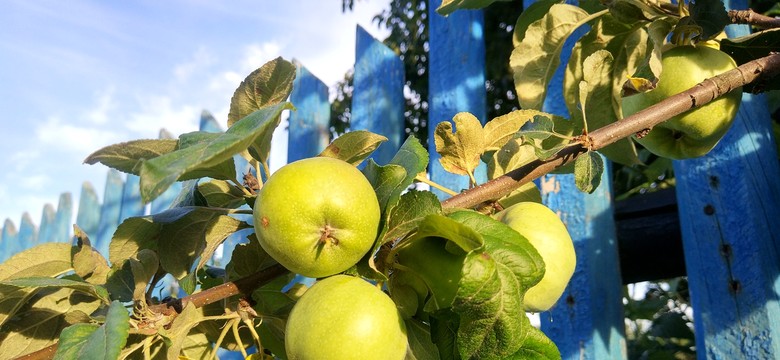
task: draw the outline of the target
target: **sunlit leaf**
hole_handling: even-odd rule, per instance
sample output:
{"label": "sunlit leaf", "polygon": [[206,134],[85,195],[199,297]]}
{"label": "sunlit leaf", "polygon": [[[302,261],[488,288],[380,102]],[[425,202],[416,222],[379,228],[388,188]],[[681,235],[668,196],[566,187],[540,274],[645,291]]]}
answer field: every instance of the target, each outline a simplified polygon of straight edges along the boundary
{"label": "sunlit leaf", "polygon": [[157,197],[172,184],[188,174],[203,169],[208,169],[230,160],[236,154],[246,149],[260,139],[269,143],[272,134],[279,122],[279,116],[283,110],[292,108],[289,103],[282,103],[262,108],[250,114],[233,124],[226,132],[185,148],[158,157],[144,162],[140,170],[141,182],[141,193],[143,201],[148,202]]}
{"label": "sunlit leaf", "polygon": [[474,115],[467,113],[459,113],[454,116],[453,120],[455,128],[453,133],[453,124],[445,121],[438,124],[435,130],[434,135],[436,150],[441,156],[440,161],[443,168],[448,172],[461,175],[473,174],[480,161],[480,157],[485,148],[484,132],[481,123]]}
{"label": "sunlit leaf", "polygon": [[116,359],[126,344],[129,331],[129,315],[127,309],[117,301],[113,301],[109,307],[105,322],[100,327],[90,324],[79,324],[71,326],[63,330],[54,359]]}
{"label": "sunlit leaf", "polygon": [[546,95],[548,85],[560,63],[560,57],[565,42],[574,30],[580,26],[606,12],[602,12],[596,15],[590,15],[584,10],[576,6],[564,4],[554,4],[545,16],[529,25],[524,38],[514,49],[510,58],[510,66],[514,75],[515,86],[521,108],[526,109],[541,109]]}
{"label": "sunlit leaf", "polygon": [[486,7],[496,1],[511,1],[509,0],[443,0],[440,5],[436,10],[438,14],[446,16],[454,12],[459,9],[480,9]]}
{"label": "sunlit leaf", "polygon": [[104,165],[126,173],[138,175],[140,170],[140,165],[143,161],[157,157],[161,155],[169,153],[177,149],[178,145],[178,140],[172,139],[141,139],[107,146],[100,149],[89,155],[83,162],[92,165],[99,162]]}
{"label": "sunlit leaf", "polygon": [[358,130],[349,132],[337,138],[326,147],[319,155],[329,157],[340,159],[356,166],[372,154],[374,150],[384,142],[387,141],[387,137],[364,130]]}
{"label": "sunlit leaf", "polygon": [[582,192],[591,193],[599,186],[604,169],[603,161],[600,155],[595,152],[589,151],[575,159],[575,184]]}

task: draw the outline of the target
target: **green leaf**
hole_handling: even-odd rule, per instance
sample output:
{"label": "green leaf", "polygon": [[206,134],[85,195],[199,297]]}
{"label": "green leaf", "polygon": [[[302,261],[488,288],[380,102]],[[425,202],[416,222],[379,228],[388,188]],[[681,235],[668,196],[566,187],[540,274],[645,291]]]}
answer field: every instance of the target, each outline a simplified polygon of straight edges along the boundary
{"label": "green leaf", "polygon": [[[290,95],[296,74],[295,66],[279,57],[268,62],[245,78],[235,91],[231,101],[230,110],[228,116],[228,127],[231,128],[243,119],[261,109],[284,102]],[[270,150],[271,139],[273,130],[263,133],[250,141],[251,146],[244,147],[241,151],[248,149],[251,156],[263,163],[267,162]],[[279,125],[281,114],[274,114],[270,121],[274,124],[273,128]]]}
{"label": "green leaf", "polygon": [[482,126],[479,120],[473,114],[463,112],[455,115],[453,119],[455,126],[455,132],[453,132],[452,123],[444,121],[438,124],[434,133],[434,138],[436,150],[441,156],[440,161],[443,168],[448,172],[461,175],[471,175],[479,164],[481,155],[485,148],[484,135]]}
{"label": "green leaf", "polygon": [[[575,44],[564,77],[564,95],[568,109],[579,133],[584,128],[581,109],[581,96],[579,84],[582,80],[588,83],[588,105],[585,109],[587,116],[589,129],[594,130],[622,118],[621,93],[623,85],[627,78],[634,75],[640,67],[645,66],[648,59],[647,34],[641,27],[631,27],[618,21],[610,14],[598,19],[589,32]],[[612,160],[621,164],[630,165],[639,163],[635,144],[629,139],[623,139],[601,150]]]}
{"label": "green leaf", "polygon": [[107,146],[100,149],[89,155],[83,162],[92,165],[99,162],[108,167],[127,173],[138,175],[140,170],[140,165],[146,160],[154,158],[175,151],[178,146],[178,140],[172,139],[141,139]]}
{"label": "green leaf", "polygon": [[433,214],[440,214],[442,210],[441,204],[434,193],[427,191],[418,191],[412,190],[402,195],[397,205],[390,212],[387,223],[387,229],[383,236],[381,243],[387,243],[401,238],[417,228],[420,222],[427,216]]}
{"label": "green leaf", "polygon": [[513,34],[513,47],[517,47],[525,37],[526,32],[529,26],[540,19],[549,12],[551,6],[560,3],[560,0],[544,0],[540,1],[536,1],[527,6],[521,13],[516,22]]}
{"label": "green leaf", "polygon": [[389,205],[394,204],[400,195],[407,186],[403,185],[404,179],[408,176],[405,170],[401,165],[390,164],[382,166],[378,165],[371,158],[363,170],[363,173],[372,185],[376,193],[379,202],[381,213],[385,213]]}
{"label": "green leaf", "polygon": [[229,208],[233,209],[238,208],[246,204],[245,196],[244,192],[237,188],[227,181],[219,180],[211,180],[207,182],[197,184],[198,191],[205,200],[208,207]]}
{"label": "green leaf", "polygon": [[109,247],[109,261],[113,264],[121,264],[126,260],[134,257],[136,253],[143,249],[148,249],[153,251],[157,251],[159,238],[162,227],[162,223],[156,223],[150,215],[145,217],[131,217],[126,219],[118,226],[113,235]]}
{"label": "green leaf", "polygon": [[579,190],[588,193],[594,192],[599,186],[604,169],[603,161],[598,153],[589,151],[581,155],[575,160],[575,168],[574,172],[576,185]]}
{"label": "green leaf", "polygon": [[[234,179],[236,175],[236,171],[235,162],[232,156],[221,162],[208,166],[202,166],[187,172],[179,177],[178,181],[197,179],[205,177],[211,177],[217,179],[227,180]],[[180,149],[184,149],[202,144],[206,144],[222,136],[222,133],[215,133],[196,131],[183,134],[179,136]]]}
{"label": "green leaf", "polygon": [[403,143],[398,151],[391,160],[389,164],[394,164],[402,166],[406,171],[406,177],[400,185],[404,187],[407,187],[413,183],[416,175],[425,171],[426,171],[429,161],[429,155],[426,149],[415,136],[409,136]]}
{"label": "green leaf", "polygon": [[458,347],[461,357],[465,359],[479,358],[481,359],[504,358],[518,350],[522,344],[522,334],[526,331],[519,316],[524,316],[521,297],[516,296],[524,291],[509,269],[499,264],[484,253],[472,252],[465,259],[461,281],[452,309],[461,316],[458,331]]}
{"label": "green leaf", "polygon": [[406,319],[405,323],[407,331],[407,335],[409,346],[409,351],[407,356],[407,360],[437,360],[441,359],[438,349],[431,339],[431,331],[430,326],[417,319]]}
{"label": "green leaf", "polygon": [[322,156],[336,158],[344,161],[356,166],[360,164],[363,160],[370,156],[377,147],[387,140],[387,137],[364,130],[358,130],[346,133],[332,141],[318,156]]}
{"label": "green leaf", "polygon": [[80,277],[90,283],[100,285],[105,283],[110,267],[105,257],[90,245],[85,233],[74,224],[74,231],[77,237],[84,236],[83,240],[78,241],[82,244],[78,247],[78,251],[73,254],[72,261],[74,272]]}
{"label": "green leaf", "polygon": [[295,65],[278,57],[268,62],[248,75],[241,83],[235,91],[231,100],[231,104],[228,116],[228,127],[232,127],[236,123],[261,108],[286,101],[291,92],[296,73]]}
{"label": "green leaf", "polygon": [[673,25],[671,22],[666,19],[662,18],[654,21],[647,27],[647,33],[653,45],[652,51],[648,60],[648,66],[655,78],[656,77],[660,76],[662,69],[662,58],[663,46],[668,36],[672,29]]}
{"label": "green leaf", "polygon": [[607,10],[591,15],[577,6],[563,4],[555,4],[550,8],[548,13],[540,19],[530,24],[523,39],[514,49],[510,58],[510,66],[514,75],[515,86],[521,109],[541,109],[546,96],[547,86],[560,63],[559,59],[565,42],[575,29],[593,19],[604,14]]}
{"label": "green leaf", "polygon": [[157,256],[156,252],[146,249],[141,249],[136,255],[134,259],[128,259],[134,283],[133,298],[135,300],[146,300],[145,297],[146,289],[151,280],[158,271],[159,267],[159,259]]}
{"label": "green leaf", "polygon": [[105,323],[99,327],[89,324],[80,324],[69,327],[63,330],[54,360],[63,359],[116,359],[126,344],[129,332],[129,315],[127,309],[117,301],[113,301],[109,307]]}
{"label": "green leaf", "polygon": [[[57,341],[63,329],[71,325],[68,321],[82,319],[84,314],[92,314],[103,304],[93,297],[69,288],[40,289],[18,313],[5,323],[0,334],[0,359],[13,359],[39,349],[49,346]],[[68,316],[76,312],[81,316]]]}
{"label": "green leaf", "polygon": [[443,0],[440,5],[436,10],[438,14],[445,16],[450,14],[454,12],[459,9],[480,9],[488,6],[496,1],[511,1],[509,0]]}
{"label": "green leaf", "polygon": [[88,294],[102,301],[106,304],[110,304],[108,293],[104,287],[88,283],[83,281],[64,278],[38,277],[27,277],[23,278],[17,278],[8,280],[0,281],[0,286],[13,286],[23,288],[68,288]]}
{"label": "green leaf", "polygon": [[194,304],[189,303],[184,308],[167,328],[158,328],[159,333],[164,339],[167,346],[166,353],[166,359],[178,359],[190,331],[203,319],[202,313],[196,308]]}
{"label": "green leaf", "polygon": [[484,246],[469,252],[466,256],[462,270],[462,275],[452,307],[453,311],[459,315],[459,323],[457,333],[457,346],[461,358],[467,359],[474,358],[497,359],[509,357],[520,349],[528,326],[521,320],[525,315],[522,299],[526,289],[537,283],[544,274],[544,263],[535,248],[523,237],[508,226],[488,216],[472,211],[458,211],[450,214],[450,218],[461,226],[478,233],[484,242]]}
{"label": "green leaf", "polygon": [[160,241],[158,245],[159,258],[162,268],[179,280],[183,290],[191,294],[195,289],[195,274],[211,257],[218,246],[230,235],[239,230],[250,227],[244,222],[225,215],[220,211],[204,208],[198,208],[179,219],[169,223],[164,224],[160,233]]}
{"label": "green leaf", "polygon": [[230,263],[225,267],[228,275],[228,279],[232,281],[262,271],[263,269],[278,263],[271,256],[266,253],[260,245],[254,232],[249,237],[249,242],[236,245],[232,253]]}
{"label": "green leaf", "polygon": [[[608,50],[599,50],[587,57],[583,64],[584,72],[584,96],[588,102],[581,101],[585,111],[584,119],[588,119],[588,129],[598,129],[619,120],[618,114],[614,111],[604,111],[604,109],[612,109],[615,102],[613,91],[615,83],[613,77],[613,56]],[[629,139],[622,139],[598,151],[612,160],[626,165],[640,164],[634,143]]]}
{"label": "green leaf", "polygon": [[[0,264],[0,280],[9,280],[18,278],[42,276],[47,277],[55,277],[65,274],[73,269],[71,261],[72,245],[61,243],[45,243],[16,254],[4,262]],[[32,289],[0,285],[0,326],[4,326],[7,321],[14,316],[38,290]]]}
{"label": "green leaf", "polygon": [[518,134],[519,135],[531,139],[544,140],[554,135],[555,134],[554,127],[554,122],[549,117],[542,115],[535,115],[532,122],[526,123]]}
{"label": "green leaf", "polygon": [[27,250],[17,253],[4,262],[0,264],[0,280],[8,280],[17,278],[41,276],[55,277],[72,270],[71,260],[73,247],[69,244],[61,243],[47,243],[35,246]]}
{"label": "green leaf", "polygon": [[463,225],[479,233],[484,240],[484,252],[488,253],[498,263],[512,272],[515,278],[522,286],[524,291],[537,283],[543,277],[545,265],[541,257],[534,246],[524,237],[507,225],[486,215],[473,211],[465,210],[452,213],[448,216]]}
{"label": "green leaf", "polygon": [[530,144],[526,144],[522,139],[518,137],[507,142],[499,151],[495,152],[489,161],[487,161],[487,171],[488,179],[494,179],[511,171],[529,163],[537,159],[534,146]]}
{"label": "green leaf", "polygon": [[694,23],[702,27],[702,32],[700,36],[702,41],[714,38],[724,30],[725,26],[731,24],[730,18],[727,12],[724,4],[722,0],[697,0],[694,2],[690,2],[688,5],[691,17]]}
{"label": "green leaf", "polygon": [[431,332],[431,339],[437,347],[442,360],[460,360],[457,344],[457,331],[459,320],[458,314],[449,309],[444,309],[430,315]]}
{"label": "green leaf", "polygon": [[173,183],[185,177],[190,173],[216,166],[231,159],[233,155],[245,150],[257,141],[267,142],[270,146],[270,140],[274,130],[279,125],[281,111],[292,108],[289,103],[281,103],[259,109],[236,122],[224,133],[219,134],[207,140],[144,162],[140,170],[141,182],[141,194],[144,202],[148,202],[157,197]]}
{"label": "green leaf", "polygon": [[410,241],[421,238],[430,237],[439,237],[444,238],[454,243],[466,252],[472,251],[478,248],[482,247],[484,241],[481,234],[473,229],[445,216],[436,214],[432,214],[425,217],[419,224],[418,230]]}
{"label": "green leaf", "polygon": [[484,127],[485,151],[499,151],[505,144],[513,139],[522,126],[528,122],[535,112],[522,110],[516,110],[506,114],[495,118],[488,122]]}
{"label": "green leaf", "polygon": [[523,327],[527,329],[521,349],[512,356],[513,359],[532,360],[556,360],[561,359],[561,355],[556,345],[540,330],[530,325],[528,318],[524,316],[523,321],[528,324]]}

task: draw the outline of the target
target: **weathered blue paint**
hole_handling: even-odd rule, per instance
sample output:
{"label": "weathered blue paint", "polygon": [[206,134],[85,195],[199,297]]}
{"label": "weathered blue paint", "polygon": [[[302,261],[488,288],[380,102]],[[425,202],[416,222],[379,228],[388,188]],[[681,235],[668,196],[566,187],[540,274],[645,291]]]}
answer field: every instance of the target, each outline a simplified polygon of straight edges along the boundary
{"label": "weathered blue paint", "polygon": [[15,225],[10,219],[5,219],[2,230],[0,234],[0,260],[4,261],[14,255],[13,247],[16,244],[18,236],[17,237],[18,232]]}
{"label": "weathered blue paint", "polygon": [[110,169],[107,176],[102,206],[100,208],[100,215],[97,236],[93,245],[103,256],[108,256],[109,245],[114,232],[119,225],[123,188],[123,181],[119,172],[113,169]]}
{"label": "weathered blue paint", "polygon": [[60,195],[57,210],[54,221],[51,234],[51,241],[60,242],[70,242],[70,234],[73,228],[73,202],[71,193],[67,192]]}
{"label": "weathered blue paint", "polygon": [[[721,142],[706,157],[674,162],[677,185],[676,189],[691,299],[694,311],[698,359],[780,359],[780,234],[780,172],[770,117],[764,96],[744,94],[742,104],[734,124]],[[747,35],[747,26],[732,26],[727,29],[728,36]],[[745,1],[731,1],[731,7],[747,9]]]}
{"label": "weathered blue paint", "polygon": [[94,245],[98,237],[98,230],[100,225],[101,207],[97,193],[91,183],[86,182],[82,184],[77,215],[76,220],[76,224],[86,233],[93,244]]}
{"label": "weathered blue paint", "polygon": [[362,27],[358,26],[357,30],[352,111],[350,130],[367,130],[387,137],[388,141],[380,146],[370,157],[379,164],[388,163],[396,153],[405,137],[404,130],[404,115],[405,101],[403,96],[404,76],[404,64],[394,52],[372,36]]}
{"label": "weathered blue paint", "polygon": [[38,232],[37,228],[33,222],[31,217],[28,212],[24,212],[21,219],[18,235],[17,241],[14,247],[14,252],[19,252],[27,249],[33,246],[37,242],[38,236]]}
{"label": "weathered blue paint", "polygon": [[46,203],[42,211],[41,221],[39,227],[38,242],[41,243],[54,242],[53,237],[54,232],[53,230],[55,223],[56,212],[53,206],[49,203]]}
{"label": "weathered blue paint", "polygon": [[550,175],[543,178],[541,184],[545,204],[558,213],[572,236],[577,256],[577,265],[571,281],[559,302],[549,311],[540,314],[541,328],[558,346],[563,359],[625,359],[624,320],[622,304],[622,286],[619,269],[617,246],[611,196],[611,182],[609,168],[603,174],[600,187],[592,194],[581,193],[576,187],[572,175]]}
{"label": "weathered blue paint", "polygon": [[330,107],[328,86],[302,65],[296,63],[296,74],[290,99],[296,110],[290,112],[288,133],[287,162],[291,162],[319,154],[328,144],[330,140]]}
{"label": "weathered blue paint", "polygon": [[[428,127],[430,160],[429,171],[432,180],[456,192],[468,188],[468,177],[460,175],[455,175],[445,171],[439,162],[440,156],[435,150],[434,133],[437,124],[451,120],[458,112],[470,112],[483,122],[487,122],[485,82],[485,47],[483,35],[483,14],[481,10],[460,10],[446,17],[436,14],[435,9],[441,4],[441,0],[436,0],[428,2],[429,16],[429,96]],[[486,179],[484,167],[479,167],[477,179],[481,183]],[[447,197],[441,191],[433,190],[441,198]]]}
{"label": "weathered blue paint", "polygon": [[130,217],[141,216],[145,214],[145,206],[141,198],[140,189],[140,177],[132,174],[128,174],[125,181],[121,201],[120,218],[120,223],[124,220]]}

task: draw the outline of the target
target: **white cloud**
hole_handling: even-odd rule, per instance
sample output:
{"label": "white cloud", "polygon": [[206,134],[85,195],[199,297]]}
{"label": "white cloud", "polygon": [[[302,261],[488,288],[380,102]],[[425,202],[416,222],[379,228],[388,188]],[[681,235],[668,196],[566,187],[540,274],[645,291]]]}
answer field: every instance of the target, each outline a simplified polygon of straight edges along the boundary
{"label": "white cloud", "polygon": [[97,96],[95,107],[86,111],[86,118],[94,124],[105,124],[110,119],[109,113],[116,108],[116,101],[114,100],[115,86],[111,86],[95,95]]}
{"label": "white cloud", "polygon": [[208,49],[204,46],[200,46],[195,52],[190,60],[175,66],[173,72],[176,80],[180,82],[188,81],[193,75],[200,71],[206,71],[216,60],[214,55],[210,53]]}
{"label": "white cloud", "polygon": [[124,126],[139,135],[147,137],[154,136],[163,128],[167,130],[176,136],[182,133],[193,131],[198,129],[198,125],[200,114],[202,110],[200,107],[184,103],[180,103],[168,96],[162,95],[147,95],[137,97],[137,104],[139,107],[139,112],[131,113]]}
{"label": "white cloud", "polygon": [[51,116],[43,123],[35,128],[36,138],[40,145],[47,146],[51,149],[58,152],[65,151],[74,152],[80,154],[88,154],[102,147],[115,142],[120,139],[118,135],[115,131],[101,129],[93,125],[81,126],[76,124],[75,122],[65,121],[58,116]]}

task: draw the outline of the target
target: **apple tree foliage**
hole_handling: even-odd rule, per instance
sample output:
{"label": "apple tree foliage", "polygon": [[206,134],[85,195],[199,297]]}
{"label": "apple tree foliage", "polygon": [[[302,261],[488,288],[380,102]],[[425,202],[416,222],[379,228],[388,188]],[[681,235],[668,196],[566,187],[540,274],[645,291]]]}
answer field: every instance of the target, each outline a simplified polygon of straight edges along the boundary
{"label": "apple tree foliage", "polygon": [[[50,350],[55,358],[210,358],[218,347],[245,352],[251,345],[260,350],[256,358],[271,355],[285,359],[285,320],[306,286],[289,285],[294,276],[264,251],[253,234],[234,250],[224,269],[208,265],[219,245],[236,232],[253,227],[241,215],[251,215],[257,192],[267,173],[271,139],[284,111],[296,109],[287,101],[295,75],[295,66],[279,57],[248,75],[233,93],[225,133],[189,132],[174,139],[134,140],[101,148],[85,159],[140,177],[140,194],[146,203],[156,198],[177,181],[184,183],[182,192],[171,207],[161,213],[125,219],[113,235],[108,254],[99,254],[76,226],[74,244],[50,243],[29,249],[0,264],[0,358],[13,358],[39,350]],[[539,189],[527,184],[500,198],[480,199],[489,205],[465,209],[445,206],[432,192],[409,189],[417,181],[424,181],[429,158],[426,147],[410,135],[389,163],[379,165],[368,157],[386,139],[380,134],[353,130],[334,140],[319,156],[336,157],[361,167],[380,201],[380,230],[371,251],[344,273],[384,284],[405,317],[410,359],[561,358],[556,347],[543,333],[531,325],[522,305],[525,292],[542,278],[546,264],[529,241],[513,229],[488,215],[521,201],[539,201]],[[471,114],[461,113],[436,128],[433,141],[445,170],[469,178],[473,187],[477,185],[474,171],[481,162],[487,164],[489,179],[495,179],[514,169],[552,158],[575,143],[587,150],[562,171],[574,172],[581,191],[594,191],[604,166],[588,145],[588,133],[620,119],[620,99],[627,77],[634,83],[650,82],[660,71],[660,51],[669,33],[686,41],[701,41],[717,36],[729,20],[721,2],[701,0],[689,7],[632,0],[586,1],[577,6],[547,0],[537,2],[521,14],[515,28],[515,47],[509,60],[521,108],[483,124]],[[448,250],[463,254],[462,262],[452,268],[459,278],[456,288],[422,286],[394,260],[398,253],[421,239],[439,238]],[[720,41],[722,49],[733,54],[740,63],[765,55],[747,50],[778,48],[777,30],[766,30],[745,38]],[[563,87],[570,120],[540,111],[557,68],[564,69]],[[634,144],[627,137],[600,151],[611,160],[624,163],[638,162]],[[163,277],[171,275],[188,295],[181,299],[155,298]],[[487,7],[493,0],[448,0],[438,10],[443,16],[459,9]],[[234,156],[243,156],[255,169],[242,180],[237,178]],[[567,64],[559,62],[566,40],[578,36]],[[455,292],[450,303],[436,303],[444,291]],[[778,82],[761,84],[767,90]]]}

